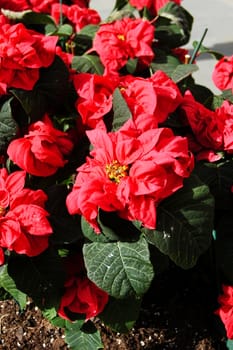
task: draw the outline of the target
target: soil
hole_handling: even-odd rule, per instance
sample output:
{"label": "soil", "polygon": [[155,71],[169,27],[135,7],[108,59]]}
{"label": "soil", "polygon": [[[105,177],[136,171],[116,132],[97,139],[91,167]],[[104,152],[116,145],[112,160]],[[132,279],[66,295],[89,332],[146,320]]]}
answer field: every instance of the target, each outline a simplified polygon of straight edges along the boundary
{"label": "soil", "polygon": [[[168,273],[158,276],[143,300],[140,316],[133,329],[127,334],[116,333],[103,325],[97,319],[96,324],[100,331],[105,350],[151,350],[155,349],[202,350],[226,350],[225,340],[226,341],[224,328],[218,317],[213,313],[217,306],[215,288],[213,282],[208,273],[200,274],[198,270],[191,271],[182,271],[178,269],[173,269]],[[28,301],[26,309],[20,312],[17,304],[11,298],[0,302],[0,350],[11,350],[22,349],[26,350],[59,349],[67,350],[68,348],[65,343],[63,330],[53,326],[44,318],[39,310],[32,301]]]}

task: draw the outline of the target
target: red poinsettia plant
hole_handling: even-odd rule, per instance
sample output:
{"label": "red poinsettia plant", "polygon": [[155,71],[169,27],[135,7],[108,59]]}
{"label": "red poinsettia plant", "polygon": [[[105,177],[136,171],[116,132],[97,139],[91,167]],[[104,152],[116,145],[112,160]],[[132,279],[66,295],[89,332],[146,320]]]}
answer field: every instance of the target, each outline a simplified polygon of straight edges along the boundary
{"label": "red poinsettia plant", "polygon": [[[28,295],[37,304],[52,323],[65,328],[67,342],[72,349],[97,349],[102,347],[100,335],[95,327],[96,318],[120,333],[127,331],[136,321],[143,297],[156,277],[156,272],[169,262],[183,269],[191,269],[208,250],[214,247],[216,267],[225,296],[219,297],[219,308],[216,312],[225,324],[227,337],[232,339],[232,290],[233,282],[232,265],[233,157],[233,59],[207,49],[199,42],[195,44],[192,57],[183,46],[189,42],[193,18],[182,6],[181,1],[135,0],[117,0],[114,9],[105,21],[87,0],[59,1],[8,1],[0,0],[0,162],[0,287],[12,295],[24,309]],[[191,74],[199,68],[195,63],[202,52],[213,54],[217,59],[212,78],[220,92],[216,95],[206,87],[197,85]]]}

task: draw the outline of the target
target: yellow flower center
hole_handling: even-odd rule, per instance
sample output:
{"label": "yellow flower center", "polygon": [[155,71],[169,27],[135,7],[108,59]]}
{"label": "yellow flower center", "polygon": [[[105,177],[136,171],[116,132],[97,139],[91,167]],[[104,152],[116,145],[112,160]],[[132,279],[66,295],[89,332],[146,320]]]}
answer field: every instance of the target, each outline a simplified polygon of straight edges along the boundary
{"label": "yellow flower center", "polygon": [[117,37],[119,40],[124,41],[125,41],[125,36],[122,34],[118,34]]}
{"label": "yellow flower center", "polygon": [[0,206],[0,217],[4,216],[6,212],[6,208]]}
{"label": "yellow flower center", "polygon": [[111,163],[106,165],[106,173],[110,180],[116,182],[116,183],[120,183],[121,178],[122,178],[128,175],[128,166],[126,165],[122,165],[116,160],[115,160]]}

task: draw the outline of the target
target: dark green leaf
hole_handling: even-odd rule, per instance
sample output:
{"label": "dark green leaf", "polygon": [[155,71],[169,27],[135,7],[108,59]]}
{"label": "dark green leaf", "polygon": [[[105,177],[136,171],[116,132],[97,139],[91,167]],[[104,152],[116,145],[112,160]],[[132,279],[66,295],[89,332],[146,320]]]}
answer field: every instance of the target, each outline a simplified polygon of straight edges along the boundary
{"label": "dark green leaf", "polygon": [[91,327],[89,326],[89,322],[82,328],[80,328],[80,322],[75,322],[71,324],[68,326],[70,327],[66,327],[65,332],[65,338],[66,342],[72,350],[95,350],[102,349],[103,347],[100,334],[98,330],[93,326]]}
{"label": "dark green leaf", "polygon": [[216,209],[227,210],[232,207],[232,195],[231,190],[233,175],[233,160],[229,160],[218,163],[198,162],[195,168],[195,172],[201,180],[209,187],[211,192],[215,199],[215,205]]}
{"label": "dark green leaf", "polygon": [[201,103],[207,108],[211,109],[212,102],[214,97],[213,92],[205,86],[200,85],[195,83],[194,77],[190,75],[178,83],[179,88],[183,95],[187,90],[190,90],[196,101],[200,102]]}
{"label": "dark green leaf", "polygon": [[103,75],[104,69],[104,68],[98,56],[94,55],[84,55],[82,56],[74,56],[72,62],[72,68],[76,70],[77,72],[88,73],[94,74]]}
{"label": "dark green leaf", "polygon": [[214,110],[220,107],[222,107],[221,106],[225,100],[230,101],[228,102],[233,103],[233,95],[231,89],[227,90],[225,90],[221,93],[223,94],[213,96],[212,100],[211,101],[211,109]]}
{"label": "dark green leaf", "polygon": [[139,315],[140,308],[141,304],[141,299],[132,297],[128,299],[120,299],[120,300],[112,298],[111,297],[109,301],[103,312],[98,317],[108,326],[112,329],[117,332],[123,333],[127,333],[133,326]]}
{"label": "dark green leaf", "polygon": [[128,0],[116,0],[114,7],[114,10],[118,10],[122,9],[126,4],[127,6]]}
{"label": "dark green leaf", "polygon": [[60,302],[61,295],[63,290],[64,282],[64,273],[60,258],[57,253],[51,250],[48,250],[38,256],[32,258],[22,255],[11,256],[9,260],[8,269],[8,273],[15,283],[17,288],[31,297],[41,309],[53,307],[55,305]]}
{"label": "dark green leaf", "polygon": [[138,58],[133,58],[135,59],[129,59],[126,64],[126,68],[129,74],[134,74],[136,70],[138,61]]}
{"label": "dark green leaf", "polygon": [[40,71],[40,77],[34,87],[32,91],[28,91],[20,89],[11,89],[10,91],[19,101],[32,122],[36,121],[42,118],[46,112],[58,111],[62,108],[64,103],[67,102],[67,99],[71,90],[69,79],[69,73],[63,61],[57,56],[56,56],[54,61],[52,65],[47,68],[42,68]]}
{"label": "dark green leaf", "polygon": [[99,27],[98,25],[88,25],[84,27],[74,36],[73,41],[75,43],[75,47],[74,51],[75,55],[80,56],[85,54],[87,50],[91,49],[93,45],[92,45],[95,34]]}
{"label": "dark green leaf", "polygon": [[44,24],[42,25],[49,24],[55,24],[55,23],[52,17],[46,14],[32,11],[31,10],[21,11],[12,11],[4,9],[1,9],[1,11],[4,15],[5,16],[9,18],[10,20],[19,21],[25,24],[25,25],[38,24]]}
{"label": "dark green leaf", "polygon": [[46,192],[48,196],[48,199],[46,203],[46,210],[50,213],[49,220],[52,226],[53,230],[53,234],[50,240],[55,244],[70,244],[76,242],[81,239],[84,239],[81,230],[81,216],[71,216],[68,212],[66,205],[66,198],[68,194],[68,188],[64,185],[54,185],[49,188]]}
{"label": "dark green leaf", "polygon": [[161,252],[167,255],[179,266],[185,269],[193,267],[196,263],[199,257],[210,246],[212,234],[214,215],[214,200],[207,186],[200,181],[196,176],[192,176],[185,180],[183,188],[162,202],[157,209],[157,225],[156,230],[152,230],[144,229],[146,237],[150,243],[155,245]]}
{"label": "dark green leaf", "polygon": [[126,102],[121,93],[119,88],[116,88],[113,95],[113,107],[114,115],[113,119],[112,130],[115,131],[119,129],[128,119],[132,118],[131,112]]}
{"label": "dark green leaf", "polygon": [[104,235],[108,240],[109,241],[136,241],[139,239],[141,232],[133,225],[131,221],[119,217],[119,215],[115,212],[106,212],[100,209],[98,215],[98,223],[101,229],[101,235]]}
{"label": "dark green leaf", "polygon": [[2,105],[2,106],[0,110],[0,153],[3,154],[6,150],[10,141],[16,136],[18,128],[17,124],[12,115],[12,110],[11,103],[13,99],[12,98],[8,100]]}
{"label": "dark green leaf", "polygon": [[149,287],[154,275],[153,268],[149,259],[149,251],[146,239],[142,238],[136,242],[125,242],[103,243],[97,242],[85,244],[83,249],[85,264],[87,270],[88,276],[95,284],[115,298],[126,298],[136,294],[137,295],[143,295]]}
{"label": "dark green leaf", "polygon": [[156,53],[155,59],[153,61],[150,66],[153,72],[158,71],[156,70],[161,70],[164,72],[172,79],[177,83],[191,75],[194,72],[198,70],[198,66],[197,66],[193,64],[180,64],[180,62],[177,57],[167,54],[160,50]]}
{"label": "dark green leaf", "polygon": [[8,292],[16,301],[19,305],[21,310],[23,310],[26,306],[27,297],[26,294],[17,289],[16,285],[14,281],[9,275],[7,269],[7,265],[2,265],[4,266],[0,267],[0,287],[4,288],[4,290]]}
{"label": "dark green leaf", "polygon": [[94,230],[90,224],[85,220],[83,216],[82,215],[81,222],[81,226],[83,234],[89,240],[93,242],[109,242],[110,240],[109,238],[105,236],[106,235],[102,233],[100,234],[96,234]]}
{"label": "dark green leaf", "polygon": [[159,16],[156,22],[156,26],[155,37],[160,43],[169,47],[170,48],[175,48],[187,44],[190,38],[191,30],[192,28],[193,18],[188,11],[181,6],[171,1],[159,10]]}
{"label": "dark green leaf", "polygon": [[157,70],[161,70],[166,73],[169,77],[171,77],[176,68],[176,67],[180,65],[180,62],[177,57],[175,57],[171,55],[169,55],[162,51],[158,51],[155,58],[151,64],[150,66],[152,70],[152,72],[156,72]]}
{"label": "dark green leaf", "polygon": [[222,210],[220,209],[216,211],[215,236],[214,246],[215,250],[215,255],[217,268],[221,271],[221,275],[224,278],[225,284],[233,285],[233,271],[232,267],[233,261],[233,240],[232,231],[233,225],[232,206],[227,210]]}

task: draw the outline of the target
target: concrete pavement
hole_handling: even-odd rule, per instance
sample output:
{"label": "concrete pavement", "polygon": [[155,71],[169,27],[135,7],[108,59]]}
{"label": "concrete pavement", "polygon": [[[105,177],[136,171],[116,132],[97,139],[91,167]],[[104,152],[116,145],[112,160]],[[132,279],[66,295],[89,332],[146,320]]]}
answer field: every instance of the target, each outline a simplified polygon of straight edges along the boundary
{"label": "concrete pavement", "polygon": [[[218,51],[226,55],[233,55],[233,0],[183,0],[182,5],[194,18],[193,27],[190,42],[185,47],[192,50],[192,42],[195,40],[199,41],[206,27],[208,30],[203,45],[216,51]],[[194,77],[197,83],[208,86],[214,93],[221,93],[214,85],[211,78],[212,71],[216,61],[212,56],[206,54],[201,56],[197,61],[199,67],[199,71],[194,73]],[[115,0],[91,0],[90,6],[98,11],[103,19],[107,17],[115,4]]]}

